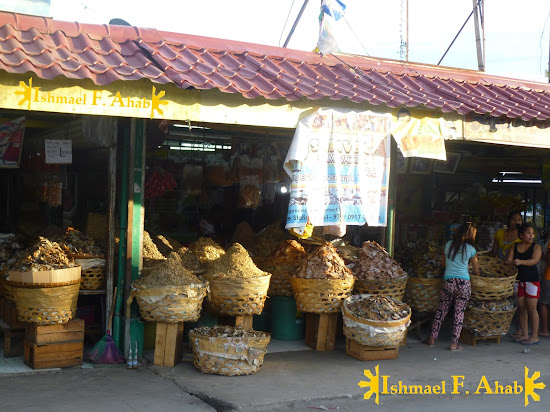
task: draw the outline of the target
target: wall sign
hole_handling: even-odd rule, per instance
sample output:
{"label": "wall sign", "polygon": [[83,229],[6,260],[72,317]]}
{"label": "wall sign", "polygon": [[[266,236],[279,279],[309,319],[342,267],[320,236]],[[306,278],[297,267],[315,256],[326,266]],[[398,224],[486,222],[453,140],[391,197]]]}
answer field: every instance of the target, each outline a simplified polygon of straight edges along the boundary
{"label": "wall sign", "polygon": [[45,140],[45,164],[72,164],[72,140]]}

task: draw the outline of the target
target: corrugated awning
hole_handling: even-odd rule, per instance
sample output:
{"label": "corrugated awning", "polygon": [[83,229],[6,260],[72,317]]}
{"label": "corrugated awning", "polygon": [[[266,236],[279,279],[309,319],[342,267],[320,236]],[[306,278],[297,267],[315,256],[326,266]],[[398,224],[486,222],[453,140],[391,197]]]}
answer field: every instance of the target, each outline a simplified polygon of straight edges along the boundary
{"label": "corrugated awning", "polygon": [[181,88],[216,89],[226,93],[238,93],[247,98],[285,99],[292,102],[301,99],[317,100],[323,98],[334,100],[346,99],[358,103],[367,102],[374,105],[420,107],[464,114],[472,113],[525,120],[547,120],[550,116],[550,86],[546,84],[494,76],[481,72],[343,54],[323,56],[313,53],[255,44],[133,27],[71,23],[47,18],[0,12],[0,69],[10,73],[34,73],[42,79],[52,79],[61,76],[71,79],[89,79],[98,85],[107,85],[120,80],[129,81],[143,79],[162,84],[173,83]]}

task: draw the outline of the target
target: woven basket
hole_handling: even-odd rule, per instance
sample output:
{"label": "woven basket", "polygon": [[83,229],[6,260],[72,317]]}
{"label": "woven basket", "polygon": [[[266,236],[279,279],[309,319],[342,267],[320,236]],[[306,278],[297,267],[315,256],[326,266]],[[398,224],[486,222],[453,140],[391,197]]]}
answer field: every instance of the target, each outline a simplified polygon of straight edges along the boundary
{"label": "woven basket", "polygon": [[105,289],[106,285],[105,262],[105,258],[102,256],[76,255],[70,255],[75,259],[75,263],[81,266],[81,279],[80,290],[96,290]]}
{"label": "woven basket", "polygon": [[194,356],[194,366],[202,372],[227,376],[231,376],[255,374],[263,364],[264,356],[266,352],[266,348],[270,340],[270,335],[266,335],[261,337],[245,337],[241,338],[213,337],[198,335],[193,330],[188,333]]}
{"label": "woven basket", "polygon": [[407,280],[407,275],[401,278],[384,280],[358,279],[356,280],[354,286],[354,293],[361,294],[374,294],[389,297],[400,301],[403,300],[406,288]]}
{"label": "woven basket", "polygon": [[296,302],[297,309],[304,312],[313,313],[336,313],[340,311],[343,300],[350,296],[354,285],[354,279],[344,280],[291,278],[291,282]]}
{"label": "woven basket", "polygon": [[470,273],[471,287],[471,299],[478,300],[497,300],[514,295],[514,284],[517,274],[517,268],[508,265],[499,259],[487,256],[479,256],[478,261],[481,274],[490,273],[494,275],[490,277],[486,276],[478,276]]}
{"label": "woven basket", "polygon": [[432,279],[416,277],[409,277],[407,281],[405,295],[403,300],[413,309],[420,312],[435,312],[438,308],[440,297],[440,292],[442,285],[442,279]]}
{"label": "woven basket", "polygon": [[254,278],[227,278],[208,276],[203,276],[209,281],[210,289],[207,300],[208,307],[213,312],[223,315],[237,316],[238,315],[259,315],[263,310],[269,286],[271,275]]}
{"label": "woven basket", "polygon": [[68,282],[40,284],[41,283],[6,282],[12,286],[16,305],[17,315],[19,321],[41,325],[64,324],[70,321],[76,313],[77,303],[80,286],[80,279]]}
{"label": "woven basket", "polygon": [[403,340],[410,322],[411,313],[410,306],[408,309],[408,315],[402,319],[390,321],[376,321],[358,317],[349,311],[348,305],[356,301],[367,298],[374,295],[364,294],[359,295],[354,295],[344,300],[342,307],[342,312],[344,324],[343,327],[343,332],[346,337],[363,345],[371,347],[398,347]]}
{"label": "woven basket", "polygon": [[170,286],[149,288],[137,287],[133,287],[132,294],[136,298],[142,318],[147,321],[166,323],[195,322],[199,319],[202,307],[203,298],[207,295],[208,283],[201,283],[184,286]]}
{"label": "woven basket", "polygon": [[507,311],[494,311],[486,309],[476,308],[468,306],[465,312],[463,324],[463,327],[474,333],[477,336],[481,337],[503,335],[507,333],[510,327],[516,309],[514,308]]}

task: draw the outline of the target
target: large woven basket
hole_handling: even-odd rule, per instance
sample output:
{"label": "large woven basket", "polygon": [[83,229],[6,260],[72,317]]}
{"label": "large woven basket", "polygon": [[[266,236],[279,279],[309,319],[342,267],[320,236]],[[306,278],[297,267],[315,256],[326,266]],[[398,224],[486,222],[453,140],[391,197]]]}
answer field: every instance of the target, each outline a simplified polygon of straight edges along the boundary
{"label": "large woven basket", "polygon": [[481,277],[470,273],[471,287],[471,299],[478,300],[498,300],[513,295],[514,291],[514,285],[517,275],[517,270],[514,266],[508,265],[499,259],[487,256],[479,256],[478,261]]}
{"label": "large woven basket", "polygon": [[227,376],[246,375],[256,373],[263,364],[264,357],[270,338],[268,334],[263,334],[259,337],[252,337],[235,338],[218,336],[213,337],[198,335],[193,330],[188,333],[194,356],[194,366],[202,372]]}
{"label": "large woven basket", "polygon": [[166,323],[195,322],[199,319],[202,307],[203,298],[207,295],[208,283],[204,283],[181,286],[170,286],[149,288],[139,287],[133,287],[132,294],[136,298],[142,318],[147,321]]}
{"label": "large woven basket", "polygon": [[403,300],[406,288],[407,280],[407,276],[395,279],[383,280],[361,279],[356,279],[354,286],[354,293],[361,294],[376,294],[392,298],[400,301]]}
{"label": "large woven basket", "polygon": [[291,282],[296,303],[297,309],[304,312],[313,313],[336,313],[340,311],[343,300],[350,296],[354,285],[354,279],[343,280],[323,279],[312,279],[296,278],[292,277]]}
{"label": "large woven basket", "polygon": [[81,266],[81,282],[80,286],[81,290],[96,290],[105,289],[106,285],[105,258],[102,256],[74,255],[70,255],[75,259],[75,263]]}
{"label": "large woven basket", "polygon": [[405,294],[403,300],[413,309],[419,312],[435,312],[438,308],[440,297],[440,293],[442,285],[442,279],[436,279],[416,277],[409,277],[407,281]]}
{"label": "large woven basket", "polygon": [[237,316],[238,315],[259,315],[263,310],[269,286],[271,275],[254,278],[228,278],[209,276],[203,276],[209,281],[210,289],[207,299],[207,306],[213,312],[223,315]]}
{"label": "large woven basket", "polygon": [[495,311],[468,306],[465,312],[463,324],[463,327],[474,333],[475,335],[480,337],[504,335],[508,332],[516,309],[515,308],[505,311]]}
{"label": "large woven basket", "polygon": [[411,313],[410,306],[408,309],[408,315],[402,319],[390,321],[385,321],[371,320],[355,316],[349,309],[349,305],[353,302],[367,298],[374,295],[364,294],[359,295],[354,295],[344,300],[342,307],[342,312],[344,324],[343,327],[343,332],[346,337],[363,345],[373,347],[398,347],[403,340],[410,322]]}
{"label": "large woven basket", "polygon": [[76,312],[78,296],[80,287],[80,278],[69,282],[49,283],[41,283],[7,282],[13,289],[18,321],[40,325],[65,324],[73,318]]}

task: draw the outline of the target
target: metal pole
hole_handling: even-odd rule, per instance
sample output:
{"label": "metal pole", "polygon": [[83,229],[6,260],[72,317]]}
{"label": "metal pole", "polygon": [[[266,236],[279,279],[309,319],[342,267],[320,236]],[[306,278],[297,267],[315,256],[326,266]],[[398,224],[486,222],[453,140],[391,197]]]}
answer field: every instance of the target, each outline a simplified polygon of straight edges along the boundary
{"label": "metal pole", "polygon": [[396,179],[397,172],[396,169],[397,149],[397,145],[394,139],[390,138],[390,169],[388,187],[387,195],[388,197],[388,211],[386,232],[385,241],[385,246],[388,253],[392,256],[394,255],[394,243],[395,221]]}
{"label": "metal pole", "polygon": [[409,61],[409,2],[410,1],[406,0],[406,61]]}
{"label": "metal pole", "polygon": [[473,4],[474,20],[475,29],[476,47],[477,53],[478,67],[479,71],[485,71],[484,60],[484,56],[482,50],[481,39],[480,35],[479,14],[479,0],[472,0]]}
{"label": "metal pole", "polygon": [[294,23],[284,43],[283,48],[286,48],[296,28],[307,5],[309,1],[310,0],[304,0],[304,2]]}

